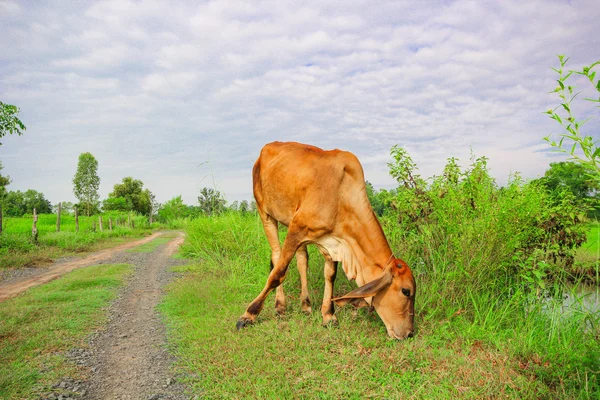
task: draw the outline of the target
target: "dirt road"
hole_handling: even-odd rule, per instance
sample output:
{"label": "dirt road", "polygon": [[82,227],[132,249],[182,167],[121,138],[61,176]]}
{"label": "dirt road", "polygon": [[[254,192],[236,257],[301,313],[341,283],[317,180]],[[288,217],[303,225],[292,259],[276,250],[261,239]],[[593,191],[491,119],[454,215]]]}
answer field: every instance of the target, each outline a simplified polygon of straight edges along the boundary
{"label": "dirt road", "polygon": [[[110,308],[109,324],[88,339],[89,347],[71,349],[66,357],[79,366],[82,378],[76,379],[65,377],[47,389],[41,399],[65,399],[189,399],[194,397],[186,394],[183,385],[178,382],[171,369],[174,359],[166,349],[165,328],[156,309],[162,295],[162,290],[172,277],[167,268],[179,262],[171,257],[184,240],[183,233],[169,233],[174,238],[151,252],[124,252],[125,249],[153,240],[160,234],[100,252],[84,260],[80,260],[67,266],[62,264],[48,269],[56,274],[87,265],[102,263],[126,263],[134,266],[134,273]],[[31,277],[29,281],[40,282],[47,278]]]}
{"label": "dirt road", "polygon": [[30,273],[23,277],[10,278],[0,284],[0,302],[16,296],[30,288],[50,281],[70,271],[84,266],[96,264],[104,260],[110,259],[115,253],[138,246],[151,241],[162,234],[158,232],[145,238],[96,252],[90,255],[74,261],[59,263],[48,268],[36,268],[30,269]]}
{"label": "dirt road", "polygon": [[169,281],[170,277],[167,267],[175,262],[171,257],[183,240],[183,236],[179,236],[151,253],[122,253],[125,259],[118,262],[126,262],[136,266],[135,274],[119,298],[111,308],[110,322],[107,329],[91,340],[91,349],[88,366],[93,373],[90,380],[86,383],[86,399],[190,399],[185,395],[183,386],[176,381],[170,369],[173,359],[166,349],[165,329],[156,310],[156,306],[160,300],[163,286]]}

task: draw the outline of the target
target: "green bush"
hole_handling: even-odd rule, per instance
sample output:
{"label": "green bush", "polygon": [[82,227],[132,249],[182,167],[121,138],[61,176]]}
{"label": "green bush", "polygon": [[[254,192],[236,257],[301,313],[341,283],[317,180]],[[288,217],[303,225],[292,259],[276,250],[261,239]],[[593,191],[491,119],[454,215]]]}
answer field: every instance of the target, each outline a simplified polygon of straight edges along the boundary
{"label": "green bush", "polygon": [[519,277],[525,265],[536,265],[542,275],[549,273],[550,266],[572,266],[576,250],[586,239],[586,206],[576,200],[572,193],[566,190],[551,193],[539,182],[525,182],[518,174],[512,175],[505,187],[499,187],[489,173],[486,157],[472,158],[471,164],[462,171],[455,158],[450,158],[441,176],[435,176],[426,181],[416,173],[416,166],[405,151],[395,147],[391,150],[395,161],[389,168],[399,183],[384,214],[382,221],[394,248],[413,265],[417,275],[430,276],[434,281],[443,276],[449,284],[439,288],[444,296],[464,298],[467,286],[471,290],[507,285],[507,281]]}

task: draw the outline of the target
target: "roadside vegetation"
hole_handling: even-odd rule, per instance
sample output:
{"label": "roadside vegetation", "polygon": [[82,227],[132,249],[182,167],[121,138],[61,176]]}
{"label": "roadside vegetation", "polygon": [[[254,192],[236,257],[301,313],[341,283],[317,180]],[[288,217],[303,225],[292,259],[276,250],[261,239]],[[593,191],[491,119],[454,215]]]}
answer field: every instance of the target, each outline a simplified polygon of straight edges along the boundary
{"label": "roadside vegetation", "polygon": [[[597,371],[600,367],[599,317],[597,311],[581,307],[565,312],[561,297],[567,293],[565,282],[558,280],[548,283],[543,294],[527,277],[528,265],[516,264],[524,273],[504,272],[492,265],[477,276],[455,264],[446,248],[436,252],[434,260],[421,257],[419,249],[400,245],[393,233],[387,230],[397,254],[409,262],[417,278],[416,337],[402,342],[390,340],[380,319],[365,309],[337,308],[340,328],[323,328],[319,311],[323,287],[322,258],[313,248],[310,252],[309,285],[314,313],[306,317],[300,310],[299,277],[293,263],[284,285],[288,302],[288,312],[282,317],[275,316],[272,296],[253,327],[236,332],[235,323],[247,305],[262,288],[269,270],[270,251],[259,218],[253,214],[230,213],[210,218],[199,218],[189,223],[182,254],[195,261],[188,265],[174,268],[183,276],[170,286],[161,308],[169,327],[169,336],[179,360],[178,366],[196,393],[211,398],[405,398],[497,397],[520,398],[596,398],[600,390]],[[335,294],[346,293],[353,285],[340,272],[335,287]],[[473,245],[470,256],[474,259],[482,256]],[[486,243],[481,243],[481,250],[487,249]]]}
{"label": "roadside vegetation", "polygon": [[[146,217],[134,214],[112,213],[103,215],[103,231],[99,229],[98,216],[85,217],[79,216],[79,232],[75,232],[75,221],[74,216],[67,214],[61,214],[61,231],[56,233],[56,214],[42,214],[38,216],[37,226],[38,232],[37,244],[32,235],[32,217],[28,216],[8,218],[4,218],[4,229],[0,237],[0,270],[32,266],[40,266],[51,262],[57,258],[88,251],[92,251],[116,245],[130,238],[137,238],[151,233],[153,229],[160,228],[159,224],[150,225]],[[113,230],[108,230],[108,219],[109,215],[113,222]],[[129,221],[133,221],[133,227],[128,225]]]}
{"label": "roadside vegetation", "polygon": [[48,386],[65,376],[79,376],[80,372],[72,362],[67,361],[66,351],[76,347],[85,347],[84,339],[106,322],[107,314],[105,309],[115,297],[118,290],[131,272],[130,266],[124,264],[92,266],[74,271],[57,280],[32,289],[20,296],[2,303],[0,310],[0,378],[0,398],[7,399],[19,398],[25,399],[38,398]]}
{"label": "roadside vegetation", "polygon": [[[408,261],[417,280],[416,319],[416,338],[400,342],[388,340],[383,324],[374,312],[349,308],[337,309],[340,328],[323,328],[319,311],[323,287],[323,259],[313,248],[310,252],[309,284],[314,313],[307,317],[300,310],[298,273],[292,264],[284,285],[288,301],[288,311],[284,317],[276,317],[271,297],[254,326],[236,333],[235,321],[262,288],[269,271],[270,252],[260,220],[255,213],[228,212],[192,219],[186,226],[187,237],[180,253],[193,262],[176,270],[184,275],[171,285],[162,307],[180,367],[196,392],[211,398],[298,398],[309,397],[330,398],[474,398],[497,397],[520,398],[597,398],[600,394],[600,312],[597,302],[587,300],[593,289],[584,282],[598,282],[598,256],[579,262],[580,249],[598,252],[594,234],[599,227],[589,218],[595,211],[595,190],[587,191],[585,198],[577,198],[565,184],[553,191],[545,178],[528,183],[515,174],[506,186],[500,188],[489,174],[486,159],[473,157],[465,168],[453,157],[440,175],[424,180],[407,152],[395,146],[389,170],[398,181],[397,189],[377,192],[369,185],[369,197],[396,255]],[[339,272],[334,294],[346,293],[354,286]]]}
{"label": "roadside vegetation", "polygon": [[166,233],[155,239],[149,242],[133,248],[127,251],[129,252],[138,253],[149,253],[154,251],[162,245],[167,243],[173,239],[177,235],[169,233]]}

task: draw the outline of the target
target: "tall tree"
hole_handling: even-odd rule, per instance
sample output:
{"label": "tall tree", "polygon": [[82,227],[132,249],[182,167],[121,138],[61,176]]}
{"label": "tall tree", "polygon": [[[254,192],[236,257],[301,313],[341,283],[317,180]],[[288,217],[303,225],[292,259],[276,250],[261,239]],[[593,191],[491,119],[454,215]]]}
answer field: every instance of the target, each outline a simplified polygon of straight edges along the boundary
{"label": "tall tree", "polygon": [[113,192],[109,193],[109,199],[112,198],[116,199],[121,198],[125,199],[128,209],[144,215],[149,215],[152,210],[152,193],[147,189],[143,189],[143,181],[135,179],[131,177],[124,177],[122,182],[114,185]]}
{"label": "tall tree", "polygon": [[20,120],[17,116],[19,112],[19,108],[13,105],[7,104],[0,101],[0,138],[1,138],[8,134],[15,134],[22,135],[24,130],[26,130],[25,126]]}
{"label": "tall tree", "polygon": [[[61,206],[61,215],[70,214],[74,211],[74,206],[75,206],[72,202],[66,201],[60,202]],[[58,204],[54,205],[53,206],[52,212],[57,214],[58,210]]]}
{"label": "tall tree", "polygon": [[158,210],[158,217],[160,221],[167,222],[177,219],[187,217],[189,213],[188,207],[183,202],[181,195],[179,195],[166,202],[162,204]]}
{"label": "tall tree", "polygon": [[43,193],[30,189],[25,192],[17,191],[11,191],[6,194],[4,201],[5,210],[4,211],[6,215],[13,217],[18,217],[32,213],[34,208],[40,214],[52,213],[52,206],[49,200],[46,199]]}
{"label": "tall tree", "polygon": [[32,213],[35,207],[37,214],[47,214],[52,213],[52,205],[50,201],[45,198],[44,194],[35,190],[29,189],[24,194],[24,204],[27,214]]}
{"label": "tall tree", "polygon": [[226,202],[221,193],[217,190],[210,188],[205,187],[200,191],[200,195],[198,198],[199,205],[203,213],[210,216],[211,215],[218,214],[224,211]]}
{"label": "tall tree", "polygon": [[4,197],[6,193],[6,186],[10,184],[10,177],[8,176],[2,176],[1,172],[3,168],[2,162],[0,160],[0,203],[2,202],[1,201]]}
{"label": "tall tree", "polygon": [[600,189],[600,180],[593,178],[595,172],[594,168],[586,164],[577,163],[572,161],[551,163],[550,168],[546,171],[544,176],[540,181],[551,191],[556,191],[564,188],[572,193],[576,198],[580,200],[593,197],[597,194]]}
{"label": "tall tree", "polygon": [[132,206],[131,202],[129,202],[123,197],[109,197],[102,201],[102,207],[103,211],[128,211],[132,210]]}
{"label": "tall tree", "polygon": [[80,154],[76,173],[73,179],[74,189],[74,193],[80,202],[80,205],[84,207],[88,216],[89,216],[92,209],[98,201],[99,197],[98,191],[100,183],[100,179],[97,173],[98,163],[94,156],[90,152]]}
{"label": "tall tree", "polygon": [[150,202],[150,207],[149,220],[150,224],[152,224],[154,215],[157,214],[159,207],[160,209],[160,204],[156,199],[156,195],[151,192],[147,189],[146,190],[148,193],[149,198]]}
{"label": "tall tree", "polygon": [[[2,233],[3,227],[3,204],[6,192],[6,186],[10,184],[10,177],[8,176],[4,176],[0,173],[0,233]],[[1,172],[3,168],[2,162],[0,160],[0,172]]]}

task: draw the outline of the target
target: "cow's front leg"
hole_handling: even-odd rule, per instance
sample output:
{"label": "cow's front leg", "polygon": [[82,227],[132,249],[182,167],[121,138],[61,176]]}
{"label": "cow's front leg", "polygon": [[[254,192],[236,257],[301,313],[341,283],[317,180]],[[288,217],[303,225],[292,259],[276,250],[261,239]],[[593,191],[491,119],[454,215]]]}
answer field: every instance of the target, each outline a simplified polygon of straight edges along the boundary
{"label": "cow's front leg", "polygon": [[321,311],[323,319],[323,325],[325,326],[330,324],[337,325],[337,319],[335,315],[335,310],[333,300],[332,302],[333,288],[337,273],[338,261],[333,261],[327,257],[325,263],[324,270],[325,284],[323,300]]}
{"label": "cow's front leg", "polygon": [[258,296],[250,303],[245,312],[239,319],[236,325],[237,329],[252,324],[255,320],[257,315],[261,312],[266,298],[270,291],[276,288],[282,284],[285,278],[289,264],[299,246],[302,235],[299,230],[294,229],[293,223],[289,225],[288,232],[281,253],[269,275],[265,286]]}
{"label": "cow's front leg", "polygon": [[275,308],[276,314],[280,316],[284,314],[286,309],[286,303],[285,296],[282,283],[276,288],[275,303]]}

